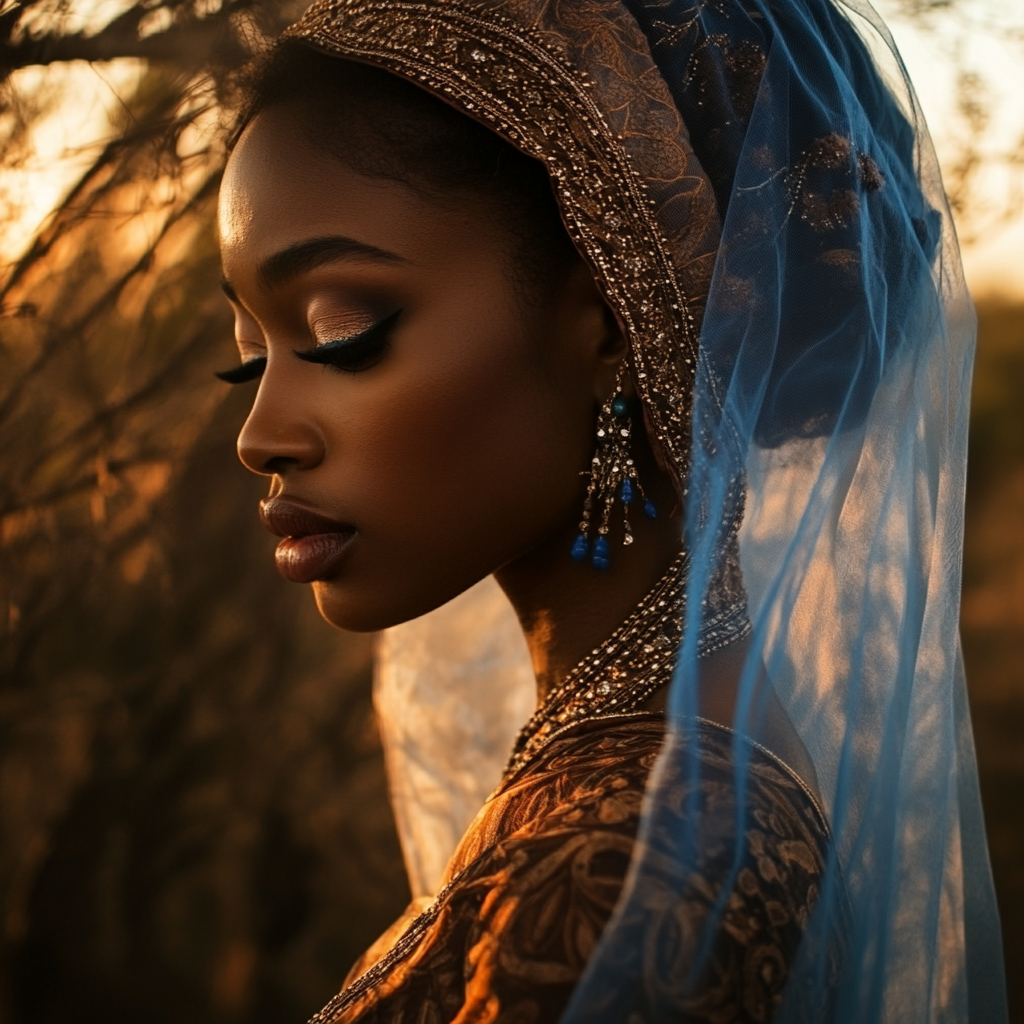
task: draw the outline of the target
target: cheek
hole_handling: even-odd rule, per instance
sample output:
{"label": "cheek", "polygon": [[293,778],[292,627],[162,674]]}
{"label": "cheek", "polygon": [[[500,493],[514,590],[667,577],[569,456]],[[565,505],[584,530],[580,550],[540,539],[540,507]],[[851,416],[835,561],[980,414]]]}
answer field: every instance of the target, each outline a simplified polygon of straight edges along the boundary
{"label": "cheek", "polygon": [[[582,402],[546,373],[532,343],[494,331],[474,338],[475,348],[466,358],[441,361],[400,382],[362,418],[359,462],[388,500],[388,509],[380,508],[382,524],[401,518],[417,533],[429,532],[440,542],[448,524],[459,527],[456,542],[464,544],[472,537],[489,538],[497,528],[514,544],[528,543],[528,535],[558,517],[559,494],[576,495],[582,442],[587,433],[588,402],[584,393]],[[452,346],[452,356],[462,346]]]}
{"label": "cheek", "polygon": [[354,576],[391,581],[391,600],[396,589],[421,612],[449,598],[508,561],[539,544],[579,516],[580,475],[590,455],[592,403],[588,386],[548,347],[560,344],[553,331],[548,337],[510,317],[479,321],[477,330],[452,329],[444,333],[445,343],[403,363],[365,387],[353,387],[346,411],[334,424],[339,481],[355,502],[353,513],[363,539],[361,567],[353,563]]}

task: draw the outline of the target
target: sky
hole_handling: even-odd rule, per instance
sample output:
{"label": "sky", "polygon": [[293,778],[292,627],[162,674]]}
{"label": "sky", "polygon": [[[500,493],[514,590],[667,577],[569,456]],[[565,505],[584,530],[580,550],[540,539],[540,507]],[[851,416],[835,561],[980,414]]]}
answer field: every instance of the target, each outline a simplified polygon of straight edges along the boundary
{"label": "sky", "polygon": [[[951,163],[963,122],[955,114],[956,73],[952,56],[960,50],[968,66],[979,71],[986,81],[990,100],[990,121],[983,149],[991,153],[1016,149],[1019,159],[1024,160],[1024,6],[1023,0],[961,0],[962,17],[939,13],[924,27],[899,14],[900,0],[875,0],[877,8],[886,18],[914,84],[942,165]],[[973,225],[960,225],[961,235],[980,234],[979,241],[961,247],[966,276],[975,298],[1001,296],[1024,300],[1024,201],[1014,217],[1001,219],[982,214]],[[1011,177],[994,163],[982,175],[979,197],[983,205],[1000,206],[1011,189]],[[1024,163],[1017,183],[1024,187]]]}
{"label": "sky", "polygon": [[[887,20],[916,87],[942,164],[947,165],[953,161],[964,122],[956,115],[955,96],[956,78],[954,54],[958,52],[987,80],[990,121],[984,148],[991,152],[1008,149],[1012,139],[1024,139],[1024,37],[1011,38],[1012,29],[1024,34],[1024,15],[1017,13],[1010,27],[1001,13],[1007,0],[958,0],[957,13],[940,10],[923,25],[902,15],[901,7],[914,0],[878,0],[878,7]],[[65,191],[108,132],[110,117],[139,76],[139,64],[129,60],[100,65],[74,64],[43,69],[30,68],[18,73],[16,87],[30,92],[46,81],[55,91],[54,111],[37,126],[33,158],[21,172],[5,172],[0,202],[15,214],[0,244],[8,253],[19,249]],[[998,296],[1024,300],[1024,202],[1014,218],[980,216],[974,223],[961,225],[961,237],[977,233],[980,239],[962,248],[967,280],[976,299]],[[979,193],[983,205],[994,207],[1007,195],[1010,179],[994,165],[984,172]],[[82,0],[91,21],[101,16],[112,0]],[[1011,0],[1009,10],[1016,10],[1020,0]]]}
{"label": "sky", "polygon": [[15,171],[5,170],[0,195],[5,211],[2,248],[5,253],[16,253],[22,250],[32,234],[82,171],[87,168],[110,130],[110,118],[121,105],[120,96],[128,95],[138,80],[141,69],[139,62],[126,60],[102,64],[80,62],[22,69],[15,76],[15,88],[24,95],[30,95],[42,88],[52,92],[52,106],[49,113],[38,122],[33,133],[33,153],[25,166]]}

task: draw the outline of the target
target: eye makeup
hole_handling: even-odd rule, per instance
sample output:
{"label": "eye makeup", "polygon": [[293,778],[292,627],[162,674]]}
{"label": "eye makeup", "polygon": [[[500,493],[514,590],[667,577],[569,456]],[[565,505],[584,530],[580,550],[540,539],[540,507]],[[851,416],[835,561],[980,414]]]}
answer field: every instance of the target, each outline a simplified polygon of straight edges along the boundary
{"label": "eye makeup", "polygon": [[261,376],[264,371],[267,359],[264,355],[245,361],[240,365],[229,370],[216,372],[215,376],[219,379],[232,385],[245,383]]}
{"label": "eye makeup", "polygon": [[[295,350],[295,355],[304,361],[333,367],[342,372],[353,373],[368,369],[377,363],[383,357],[389,344],[391,332],[403,311],[399,310],[365,330],[349,337],[326,342],[306,350]],[[246,361],[237,367],[214,374],[221,380],[231,384],[241,384],[260,377],[265,369],[267,360],[264,355]]]}
{"label": "eye makeup", "polygon": [[305,361],[330,366],[342,372],[359,372],[370,368],[382,358],[387,348],[392,330],[403,311],[399,310],[367,329],[350,337],[326,342],[307,350],[295,351],[296,356]]}

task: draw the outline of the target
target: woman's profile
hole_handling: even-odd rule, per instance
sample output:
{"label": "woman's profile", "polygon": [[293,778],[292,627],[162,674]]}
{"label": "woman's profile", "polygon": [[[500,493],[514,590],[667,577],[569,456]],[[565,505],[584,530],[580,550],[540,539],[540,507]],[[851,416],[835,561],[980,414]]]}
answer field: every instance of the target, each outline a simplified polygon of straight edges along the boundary
{"label": "woman's profile", "polygon": [[[1005,1017],[997,921],[984,842],[956,628],[972,318],[943,194],[918,108],[882,25],[868,6],[829,0],[386,0],[320,0],[244,78],[242,114],[222,187],[219,218],[225,291],[234,309],[241,364],[221,377],[260,384],[237,446],[244,465],[270,480],[260,517],[280,539],[276,565],[287,579],[312,586],[323,618],[344,630],[377,631],[420,619],[493,576],[523,629],[536,687],[536,708],[521,722],[500,781],[421,898],[356,964],[317,1022],[997,1021]],[[451,636],[485,626],[463,617]]]}

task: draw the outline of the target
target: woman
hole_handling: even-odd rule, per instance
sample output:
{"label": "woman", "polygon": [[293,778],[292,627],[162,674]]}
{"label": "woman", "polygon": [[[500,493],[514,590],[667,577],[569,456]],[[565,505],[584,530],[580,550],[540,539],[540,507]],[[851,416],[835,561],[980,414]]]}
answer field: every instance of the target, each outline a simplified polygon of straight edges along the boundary
{"label": "woman", "polygon": [[324,618],[346,629],[377,630],[426,614],[493,573],[522,624],[536,676],[538,708],[517,739],[501,783],[454,851],[437,898],[415,907],[369,951],[316,1021],[999,1020],[1004,1014],[998,937],[955,634],[971,322],[946,209],[918,111],[873,13],[823,0],[582,0],[574,4],[532,0],[332,0],[316,3],[254,74],[220,199],[221,250],[243,363],[226,380],[262,379],[238,447],[244,464],[272,479],[262,518],[282,539],[276,561],[287,579],[311,583]]}

